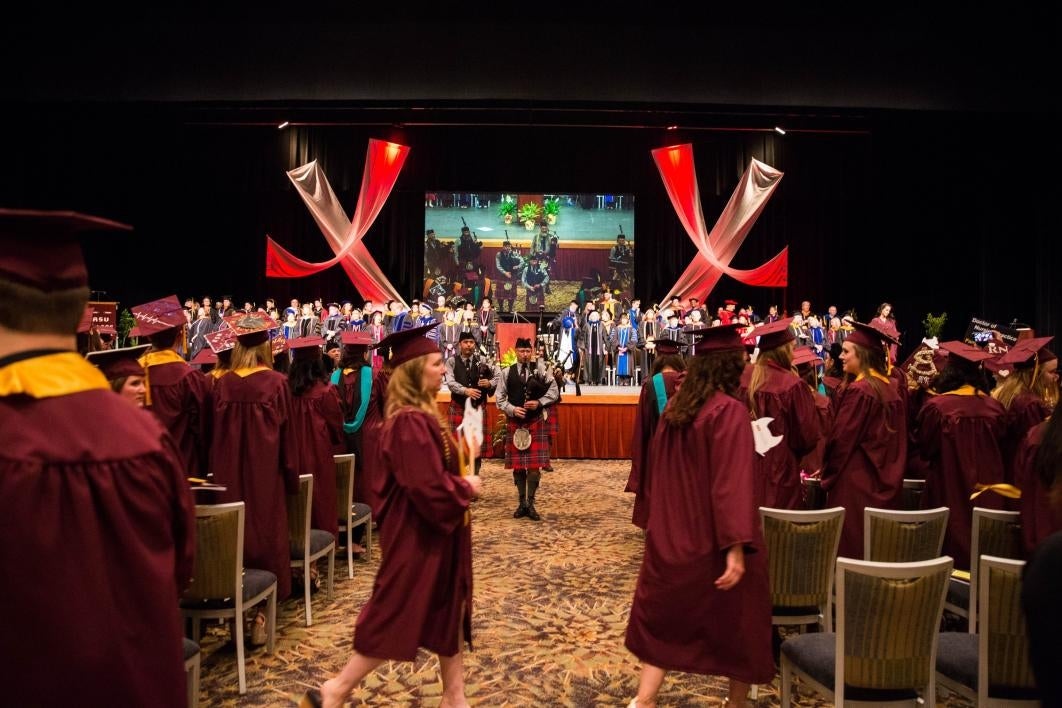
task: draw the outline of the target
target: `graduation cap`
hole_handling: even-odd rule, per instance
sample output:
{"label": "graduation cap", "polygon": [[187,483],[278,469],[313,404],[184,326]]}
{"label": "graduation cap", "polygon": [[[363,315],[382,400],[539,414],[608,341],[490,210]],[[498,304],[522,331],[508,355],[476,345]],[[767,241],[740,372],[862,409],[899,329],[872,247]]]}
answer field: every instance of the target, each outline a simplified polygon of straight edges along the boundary
{"label": "graduation cap", "polygon": [[757,345],[761,352],[762,351],[778,348],[797,338],[791,327],[794,318],[784,318],[757,328],[754,332],[760,336]]}
{"label": "graduation cap", "polygon": [[86,359],[98,368],[108,380],[113,380],[131,376],[144,376],[145,372],[138,360],[152,345],[142,345],[138,346],[87,353]]}
{"label": "graduation cap", "polygon": [[659,355],[665,356],[678,354],[685,345],[683,343],[667,338],[661,338],[653,340],[655,352]]}
{"label": "graduation cap", "polygon": [[990,354],[979,348],[961,341],[955,341],[941,342],[938,349],[948,353],[948,359],[950,363],[955,363],[960,365],[969,364],[975,367],[992,358],[996,355]]}
{"label": "graduation cap", "polygon": [[213,351],[210,347],[203,347],[189,362],[190,364],[197,365],[216,365],[219,359],[219,355]]}
{"label": "graduation cap", "polygon": [[236,342],[236,332],[226,324],[217,330],[204,335],[206,341],[210,350],[216,355],[232,350]]}
{"label": "graduation cap", "polygon": [[293,359],[311,359],[320,358],[322,351],[321,347],[325,343],[323,338],[315,336],[311,337],[304,337],[292,339],[286,343],[291,350]]}
{"label": "graduation cap", "polygon": [[257,312],[253,313],[239,313],[222,318],[234,331],[236,337],[240,344],[246,347],[253,347],[270,340],[270,331],[279,328],[278,323],[266,314]]}
{"label": "graduation cap", "polygon": [[816,354],[813,348],[809,347],[799,347],[794,351],[793,360],[793,365],[798,368],[802,366],[813,365],[817,366],[823,364],[823,359]]}
{"label": "graduation cap", "polygon": [[380,347],[388,346],[391,351],[390,365],[396,367],[406,362],[421,356],[440,352],[437,342],[427,338],[426,334],[438,326],[438,322],[427,325],[403,330],[393,333],[380,342]]}
{"label": "graduation cap", "polygon": [[183,307],[174,294],[167,297],[132,307],[131,311],[137,323],[130,335],[134,336],[151,336],[175,328],[184,326],[187,322]]}
{"label": "graduation cap", "polygon": [[88,275],[80,241],[83,235],[90,232],[130,231],[133,227],[121,223],[72,211],[49,211],[14,209],[0,209],[0,278],[45,292],[50,292],[87,287]]}
{"label": "graduation cap", "polygon": [[883,333],[871,326],[857,321],[852,321],[853,331],[848,335],[846,340],[869,349],[880,349],[888,345],[899,345],[899,341],[892,337]]}
{"label": "graduation cap", "polygon": [[736,306],[739,304],[738,301],[731,299],[728,299],[724,300],[724,305],[728,305],[726,306],[732,305]]}
{"label": "graduation cap", "polygon": [[715,327],[698,329],[694,328],[687,328],[682,331],[695,340],[693,345],[695,356],[699,356],[722,351],[743,351],[745,347],[738,330],[743,328],[739,325],[722,325]]}
{"label": "graduation cap", "polygon": [[1021,339],[998,359],[997,363],[1002,367],[1013,366],[1017,368],[1026,368],[1051,361],[1057,358],[1055,354],[1045,346],[1053,340],[1053,336]]}
{"label": "graduation cap", "polygon": [[288,340],[282,333],[278,333],[270,338],[272,356],[275,358],[288,350]]}
{"label": "graduation cap", "polygon": [[343,345],[347,347],[361,347],[370,348],[373,344],[372,336],[369,331],[343,331],[340,336],[340,340]]}
{"label": "graduation cap", "polygon": [[332,301],[334,302],[330,302],[325,306],[328,308],[336,308],[337,310],[341,308],[340,304],[336,302]]}

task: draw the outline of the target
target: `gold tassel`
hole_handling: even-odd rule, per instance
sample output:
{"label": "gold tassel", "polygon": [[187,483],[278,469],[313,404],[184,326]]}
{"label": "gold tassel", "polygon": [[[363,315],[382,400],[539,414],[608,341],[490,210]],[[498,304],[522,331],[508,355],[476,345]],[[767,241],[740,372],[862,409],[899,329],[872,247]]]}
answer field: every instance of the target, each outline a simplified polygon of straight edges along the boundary
{"label": "gold tassel", "polygon": [[992,491],[1004,497],[1015,499],[1022,499],[1022,493],[1020,489],[1013,485],[1004,483],[988,484],[977,483],[975,486],[975,491],[971,494],[970,499],[972,501],[986,491]]}

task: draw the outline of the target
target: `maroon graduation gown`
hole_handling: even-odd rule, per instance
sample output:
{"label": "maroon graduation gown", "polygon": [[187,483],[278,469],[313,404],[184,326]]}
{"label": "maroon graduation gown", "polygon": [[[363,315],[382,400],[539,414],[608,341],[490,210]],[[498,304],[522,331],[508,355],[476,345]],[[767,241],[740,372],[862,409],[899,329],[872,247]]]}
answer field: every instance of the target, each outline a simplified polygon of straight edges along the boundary
{"label": "maroon graduation gown", "polygon": [[1045,422],[1030,429],[1018,450],[1015,461],[1015,485],[1023,492],[1017,506],[1021,513],[1021,523],[1024,546],[1027,555],[1047,537],[1062,530],[1062,514],[1053,510],[1048,498],[1048,490],[1042,483],[1035,469],[1035,460],[1047,423]]}
{"label": "maroon graduation gown", "polygon": [[290,390],[285,376],[269,369],[232,371],[216,381],[214,394],[215,420],[220,432],[211,449],[210,466],[215,482],[228,488],[218,494],[223,503],[245,501],[244,566],[250,568],[269,571],[278,577],[278,600],[289,596],[291,588],[290,548],[287,523],[286,495],[298,492],[298,456],[291,418],[292,407]]}
{"label": "maroon graduation gown", "polygon": [[211,440],[211,400],[212,384],[198,371],[182,361],[152,365],[149,372],[151,405],[147,407],[170,433],[179,449],[187,476],[206,477],[209,451]]}
{"label": "maroon graduation gown", "polygon": [[[790,371],[771,362],[766,364],[767,376],[755,394],[755,408],[749,408],[755,418],[769,417],[773,419],[769,426],[771,434],[783,436],[782,441],[762,455],[756,454],[757,480],[764,485],[760,499],[763,506],[782,509],[799,509],[803,507],[799,471],[799,460],[814,449],[823,434],[814,398],[808,386]],[[749,407],[747,388],[753,372],[751,366],[745,370],[738,398]]]}
{"label": "maroon graduation gown", "polygon": [[[3,704],[13,706],[108,705],[184,707],[185,681],[178,597],[190,579],[194,552],[194,507],[176,447],[156,419],[112,393],[100,375],[100,388],[42,398],[14,395],[0,397],[0,562],[3,569],[2,593],[8,610],[0,640],[4,677]],[[74,359],[54,366],[65,374],[82,366],[98,372],[74,353]]]}
{"label": "maroon graduation gown", "polygon": [[383,559],[374,582],[372,595],[357,619],[354,640],[355,651],[367,656],[404,661],[414,660],[419,646],[446,657],[459,653],[461,636],[471,642],[471,596],[472,592],[471,527],[465,520],[473,490],[459,476],[455,441],[449,439],[449,458],[444,455],[444,443],[438,419],[418,409],[404,408],[387,420],[380,432],[381,455],[378,485],[384,520],[378,528]]}
{"label": "maroon graduation gown", "polygon": [[[382,450],[380,443],[380,433],[385,421],[386,393],[391,374],[389,370],[381,369],[374,374],[369,403],[361,430],[363,456],[361,482],[356,481],[355,500],[368,504],[372,509],[374,520],[379,524],[382,520],[381,497],[382,489],[377,486],[383,484],[384,474],[378,471],[380,467]],[[357,496],[359,489],[364,495],[362,499]]]}
{"label": "maroon graduation gown", "polygon": [[821,435],[814,449],[805,455],[798,463],[798,469],[808,474],[812,474],[821,470],[824,464],[825,448],[833,423],[833,407],[832,400],[827,396],[817,392],[812,392],[816,408],[816,413],[818,417]]}
{"label": "maroon graduation gown", "polygon": [[881,402],[867,378],[853,382],[838,391],[835,406],[834,424],[827,442],[821,485],[827,492],[828,506],[843,506],[846,510],[839,550],[839,556],[863,559],[863,512],[865,507],[893,509],[898,507],[901,495],[907,445],[906,412],[895,386],[880,380]]}
{"label": "maroon graduation gown", "polygon": [[[776,675],[771,652],[771,608],[766,558],[754,488],[754,446],[747,408],[736,399],[717,391],[705,403],[692,423],[678,428],[663,420],[658,424],[647,460],[653,471],[645,549],[626,634],[626,647],[641,660],[663,669],[724,676],[751,683],[768,683]],[[730,591],[720,591],[713,583],[726,569],[726,549],[738,543],[745,545],[745,575]]]}
{"label": "maroon graduation gown", "polygon": [[1003,435],[1005,411],[999,402],[984,394],[976,393],[972,387],[965,386],[955,391],[928,398],[917,420],[917,438],[920,451],[929,465],[925,491],[927,508],[947,506],[950,510],[942,553],[952,557],[956,569],[969,570],[972,511],[974,506],[996,509],[1004,509],[1004,498],[990,491],[982,494],[974,501],[969,500],[976,484],[993,484],[1004,482],[1004,465],[999,443]]}
{"label": "maroon graduation gown", "polygon": [[336,388],[325,382],[317,382],[301,395],[292,397],[291,431],[295,441],[296,468],[299,474],[312,474],[314,478],[311,523],[312,528],[327,531],[333,535],[338,534],[336,471],[334,459],[334,449],[343,443],[342,416]]}
{"label": "maroon graduation gown", "polygon": [[[632,519],[632,523],[642,529],[647,529],[649,508],[650,478],[650,469],[648,462],[650,443],[660,417],[657,411],[657,396],[652,377],[648,377],[642,385],[637,408],[632,437],[632,463],[628,481],[624,491],[635,494]],[[666,395],[669,401],[679,386],[683,373],[669,371],[662,374]]]}
{"label": "maroon graduation gown", "polygon": [[1039,396],[1031,392],[1023,392],[1014,398],[1007,410],[1006,423],[1006,431],[1002,447],[1007,474],[1007,482],[1014,482],[1016,468],[1016,455],[1018,450],[1029,430],[1041,423],[1050,415],[1050,411]]}

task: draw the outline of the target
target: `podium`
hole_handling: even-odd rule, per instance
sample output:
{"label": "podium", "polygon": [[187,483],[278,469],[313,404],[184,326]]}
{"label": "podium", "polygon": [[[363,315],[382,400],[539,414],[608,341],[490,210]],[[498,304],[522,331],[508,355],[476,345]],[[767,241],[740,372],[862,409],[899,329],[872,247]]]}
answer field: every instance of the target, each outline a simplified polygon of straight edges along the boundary
{"label": "podium", "polygon": [[535,346],[536,326],[534,323],[521,323],[497,323],[495,336],[497,341],[499,356],[499,360],[511,349],[515,349],[515,343],[518,338],[528,338]]}

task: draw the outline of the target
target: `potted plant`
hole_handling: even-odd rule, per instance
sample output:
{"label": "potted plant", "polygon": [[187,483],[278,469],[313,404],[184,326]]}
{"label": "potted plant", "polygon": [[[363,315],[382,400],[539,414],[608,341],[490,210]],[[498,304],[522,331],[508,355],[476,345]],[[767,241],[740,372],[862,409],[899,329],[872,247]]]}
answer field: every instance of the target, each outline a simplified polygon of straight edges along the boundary
{"label": "potted plant", "polygon": [[519,218],[528,231],[532,231],[536,227],[538,220],[542,213],[542,207],[538,204],[534,202],[527,202],[519,209]]}
{"label": "potted plant", "polygon": [[516,201],[509,195],[503,195],[498,208],[499,215],[505,224],[510,224],[512,221],[516,212]]}
{"label": "potted plant", "polygon": [[560,203],[559,198],[553,197],[555,198],[548,198],[544,200],[543,209],[548,225],[554,225],[556,222],[559,215]]}
{"label": "potted plant", "polygon": [[942,331],[947,318],[947,313],[943,312],[940,316],[935,316],[931,313],[927,313],[925,320],[923,320],[923,325],[927,336],[922,341],[935,349],[938,345],[938,337]]}

